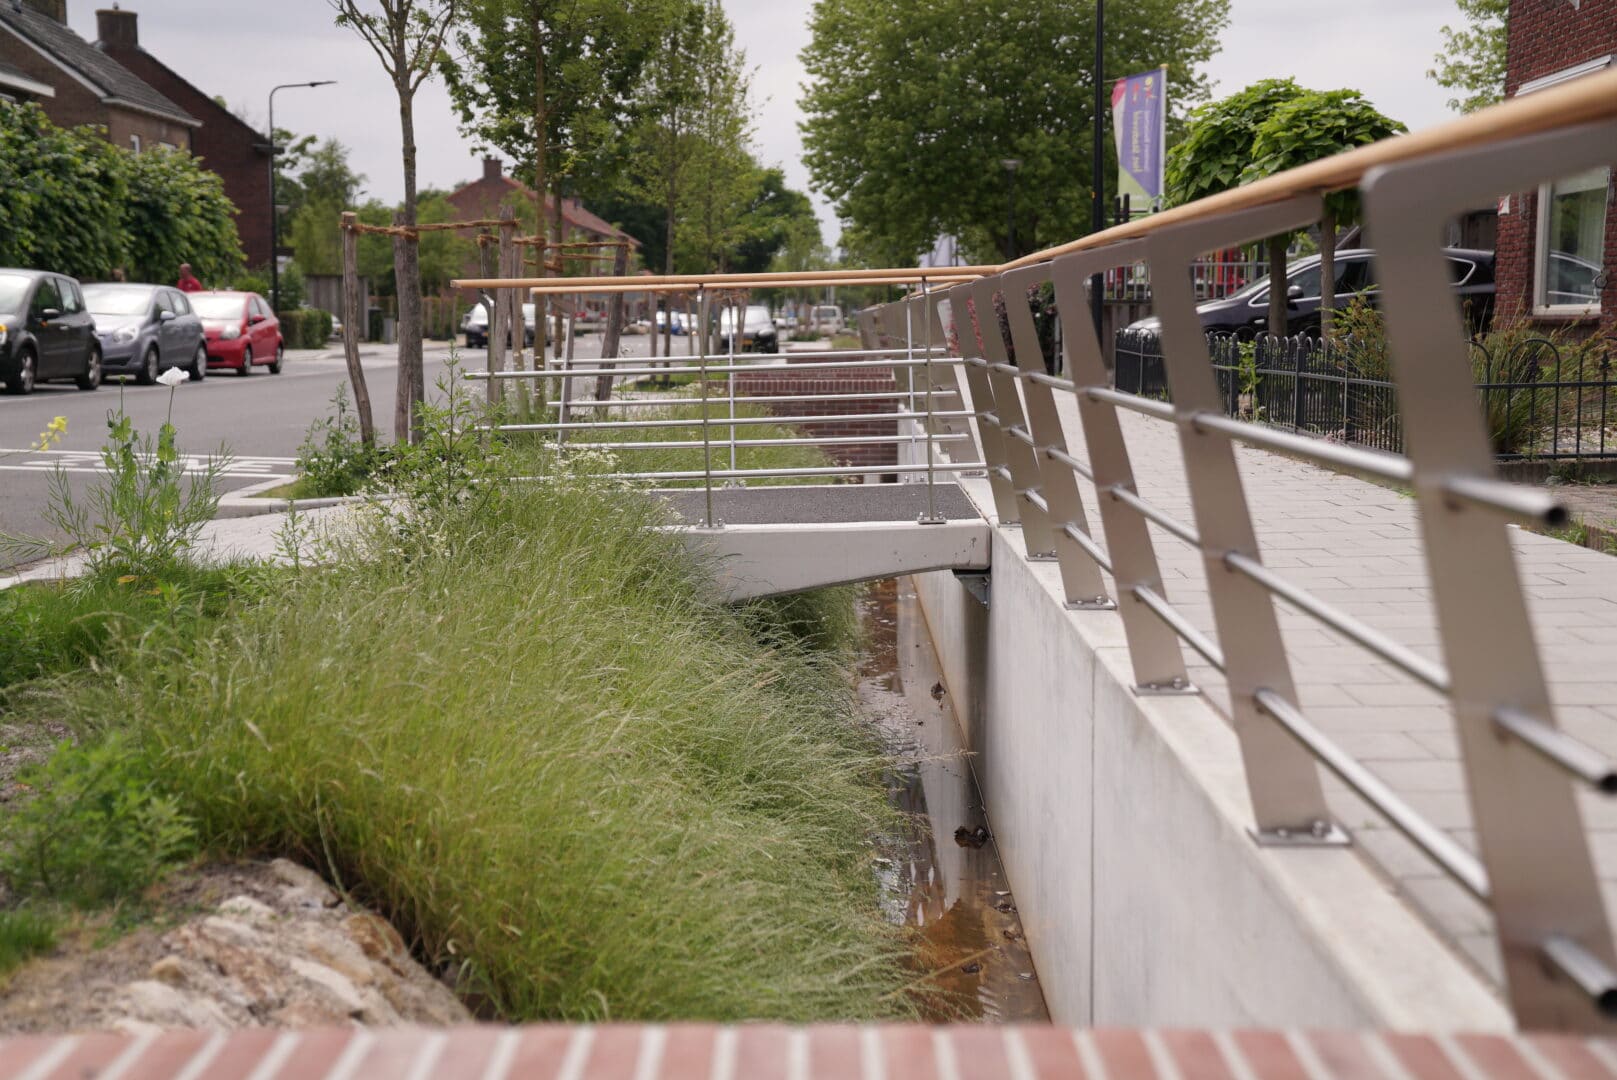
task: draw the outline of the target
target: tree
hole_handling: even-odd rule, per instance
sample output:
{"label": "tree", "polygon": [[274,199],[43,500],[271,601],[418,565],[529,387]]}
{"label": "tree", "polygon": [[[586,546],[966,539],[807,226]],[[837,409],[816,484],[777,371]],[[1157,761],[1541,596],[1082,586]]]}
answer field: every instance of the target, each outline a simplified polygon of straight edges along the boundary
{"label": "tree", "polygon": [[[1358,91],[1344,89],[1333,91],[1307,91],[1275,108],[1254,134],[1249,161],[1241,176],[1245,183],[1404,132],[1406,126],[1379,113]],[[1326,195],[1320,227],[1321,235],[1321,337],[1328,337],[1335,294],[1334,252],[1337,226],[1358,220],[1361,205],[1355,188]],[[1276,287],[1271,266],[1271,320],[1273,316]]]}
{"label": "tree", "polygon": [[[1268,79],[1252,84],[1240,92],[1198,108],[1190,115],[1186,135],[1168,151],[1165,169],[1166,201],[1171,205],[1182,204],[1225,191],[1246,181],[1245,171],[1253,161],[1252,149],[1259,129],[1282,106],[1308,93],[1291,79]],[[1287,236],[1282,235],[1267,239],[1270,280],[1269,331],[1284,336],[1286,323],[1285,270]]]}
{"label": "tree", "polygon": [[[404,196],[399,222],[406,227],[417,225],[417,149],[415,140],[413,106],[416,91],[440,62],[445,39],[460,12],[460,0],[328,0],[336,13],[336,24],[352,29],[370,46],[394,85],[399,110]],[[424,399],[424,374],[422,350],[421,273],[415,243],[399,244],[397,278],[399,305],[399,372],[395,411],[395,439],[416,440],[415,418],[417,409]]]}
{"label": "tree", "polygon": [[[945,232],[961,236],[972,248],[1008,251],[1006,179],[1000,159],[1021,159],[1015,232],[1023,248],[1067,240],[1090,229],[1092,177],[1089,153],[1094,91],[1094,4],[1062,0],[817,0],[812,17],[812,41],[801,55],[810,79],[803,97],[805,158],[817,187],[831,198],[858,249],[887,264],[910,264]],[[1107,12],[1107,76],[1171,65],[1170,101],[1176,110],[1207,96],[1205,77],[1193,72],[1217,50],[1217,37],[1228,21],[1228,0],[1142,0]]]}
{"label": "tree", "polygon": [[1507,22],[1510,0],[1457,0],[1459,9],[1469,24],[1457,30],[1449,26],[1443,27],[1444,47],[1434,58],[1435,68],[1428,70],[1427,75],[1445,89],[1459,91],[1462,96],[1449,99],[1448,107],[1468,113],[1498,102],[1502,98],[1506,71]]}
{"label": "tree", "polygon": [[743,52],[735,46],[733,28],[717,0],[706,0],[702,34],[695,49],[695,104],[682,152],[686,157],[685,215],[690,227],[685,231],[684,262],[694,270],[727,270],[732,252],[744,237],[743,221],[749,199],[756,188],[757,166],[747,148],[753,133],[753,112],[749,101],[751,77]]}
{"label": "tree", "polygon": [[302,170],[297,178],[299,205],[291,213],[290,238],[295,257],[304,273],[341,274],[341,238],[338,226],[341,213],[355,205],[366,177],[353,171],[348,163],[348,149],[336,139],[329,139],[306,154]]}
{"label": "tree", "polygon": [[130,281],[172,281],[181,263],[189,262],[200,279],[216,288],[230,281],[243,266],[244,258],[234,220],[235,208],[225,195],[222,178],[202,167],[199,160],[183,150],[156,150],[124,157],[127,195],[122,221],[126,250],[126,270]]}
{"label": "tree", "polygon": [[780,168],[753,169],[751,194],[744,206],[740,226],[741,238],[730,257],[729,266],[734,272],[755,273],[767,270],[780,252],[796,240],[801,245],[802,238],[811,234],[815,245],[820,243],[820,229],[811,201],[807,195],[786,186],[783,172]]}

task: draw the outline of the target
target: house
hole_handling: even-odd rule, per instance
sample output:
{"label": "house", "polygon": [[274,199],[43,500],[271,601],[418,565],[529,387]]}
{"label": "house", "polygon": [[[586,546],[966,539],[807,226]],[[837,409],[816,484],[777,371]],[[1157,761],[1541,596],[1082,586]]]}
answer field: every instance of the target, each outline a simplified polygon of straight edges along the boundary
{"label": "house", "polygon": [[191,150],[193,132],[202,122],[115,60],[82,39],[66,25],[66,0],[0,0],[0,65],[21,75],[5,85],[14,86],[25,79],[36,87],[26,95],[41,106],[52,121],[61,126],[100,125],[111,142],[135,151],[157,146]]}
{"label": "house", "polygon": [[[532,205],[534,200],[532,188],[503,173],[502,163],[498,158],[484,157],[480,179],[461,185],[446,197],[455,206],[457,220],[479,220],[497,218],[502,204],[511,206]],[[565,241],[629,242],[634,250],[640,246],[638,241],[590,211],[578,199],[562,199],[562,215]],[[471,278],[484,276],[475,253],[468,258],[461,276]],[[545,201],[545,234],[550,235],[555,212],[554,196],[547,195]],[[596,272],[603,274],[611,273],[610,249],[606,249],[608,257],[600,263]],[[601,308],[601,297],[591,297],[587,305],[593,309]],[[475,300],[474,291],[466,290],[464,298],[469,302]],[[644,299],[636,293],[631,299],[631,306]]]}
{"label": "house", "polygon": [[[1558,326],[1580,331],[1617,330],[1617,201],[1612,193],[1612,168],[1603,167],[1540,186],[1536,191],[1502,194],[1498,224],[1496,322],[1521,317],[1546,328]],[[1525,95],[1617,65],[1617,0],[1511,0],[1508,18],[1506,96]]]}
{"label": "house", "polygon": [[199,156],[223,180],[225,193],[237,208],[237,229],[250,265],[264,265],[270,258],[269,146],[265,138],[139,46],[136,13],[114,6],[97,12],[99,42],[92,45],[66,26],[67,0],[0,0],[0,98],[37,103],[53,122],[61,126],[94,125],[103,128],[110,142],[136,153],[156,147],[184,149]]}
{"label": "house", "polygon": [[267,265],[271,259],[270,144],[263,135],[140,46],[136,12],[114,7],[97,11],[98,49],[202,122],[193,130],[190,150],[223,180],[225,194],[237,209],[237,228],[249,267]]}

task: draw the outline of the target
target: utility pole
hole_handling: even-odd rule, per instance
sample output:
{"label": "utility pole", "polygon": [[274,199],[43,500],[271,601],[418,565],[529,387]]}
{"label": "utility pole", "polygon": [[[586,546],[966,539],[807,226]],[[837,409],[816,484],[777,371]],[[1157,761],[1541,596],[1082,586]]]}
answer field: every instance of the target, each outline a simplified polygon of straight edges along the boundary
{"label": "utility pole", "polygon": [[272,233],[271,256],[271,295],[270,300],[272,311],[278,313],[280,309],[278,286],[278,224],[279,212],[276,203],[276,158],[279,152],[273,119],[273,104],[276,91],[289,88],[311,88],[335,84],[335,80],[322,80],[303,83],[281,84],[272,88],[268,98],[270,162],[269,195]]}
{"label": "utility pole", "polygon": [[[1092,155],[1093,194],[1092,205],[1092,231],[1099,232],[1106,229],[1104,168],[1104,111],[1105,105],[1104,26],[1104,0],[1095,0],[1094,104]],[[1091,302],[1095,330],[1103,352],[1107,349],[1103,336],[1104,274],[1097,273],[1091,277]]]}

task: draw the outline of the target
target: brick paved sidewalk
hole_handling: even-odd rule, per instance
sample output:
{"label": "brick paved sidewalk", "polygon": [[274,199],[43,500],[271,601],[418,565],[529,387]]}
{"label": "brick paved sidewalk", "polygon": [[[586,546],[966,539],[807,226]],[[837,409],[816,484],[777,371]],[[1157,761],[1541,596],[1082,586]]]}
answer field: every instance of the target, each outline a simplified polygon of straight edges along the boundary
{"label": "brick paved sidewalk", "polygon": [[[1317,596],[1429,657],[1441,658],[1413,499],[1393,490],[1260,450],[1238,447],[1238,459],[1264,562]],[[1312,619],[1280,603],[1280,618],[1303,708],[1312,720],[1424,814],[1474,852],[1476,847],[1449,709],[1442,698]],[[1617,759],[1617,558],[1513,527],[1513,542],[1559,722],[1571,733]],[[1326,775],[1331,805],[1356,835],[1359,846],[1497,983],[1501,978],[1489,914],[1355,796]],[[1183,522],[1193,523],[1179,447],[1171,425],[1126,413],[1122,423],[1142,497]],[[1170,534],[1151,526],[1170,601],[1208,634],[1213,625],[1201,555]],[[1617,910],[1617,803],[1586,790],[1579,798],[1609,910]],[[1228,695],[1223,678],[1186,647],[1192,678],[1227,715]],[[1073,456],[1087,460],[1074,400],[1058,396]],[[1093,534],[1104,544],[1091,487],[1081,482]]]}
{"label": "brick paved sidewalk", "polygon": [[1557,1037],[1441,1036],[1326,1032],[1077,1031],[1055,1027],[813,1027],[615,1026],[362,1030],[183,1032],[138,1036],[104,1034],[0,1039],[0,1080],[322,1080],[768,1080],[1338,1080],[1612,1080],[1617,1077],[1617,1052],[1609,1041]]}

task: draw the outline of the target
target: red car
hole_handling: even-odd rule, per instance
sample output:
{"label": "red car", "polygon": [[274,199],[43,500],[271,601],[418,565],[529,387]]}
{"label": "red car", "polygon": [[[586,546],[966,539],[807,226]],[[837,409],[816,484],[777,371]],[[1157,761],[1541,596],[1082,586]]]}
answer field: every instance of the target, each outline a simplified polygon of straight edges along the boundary
{"label": "red car", "polygon": [[256,293],[216,291],[189,294],[191,305],[203,321],[208,367],[234,368],[243,376],[250,375],[253,365],[267,365],[271,374],[280,374],[283,365],[284,343],[278,320],[265,300]]}

